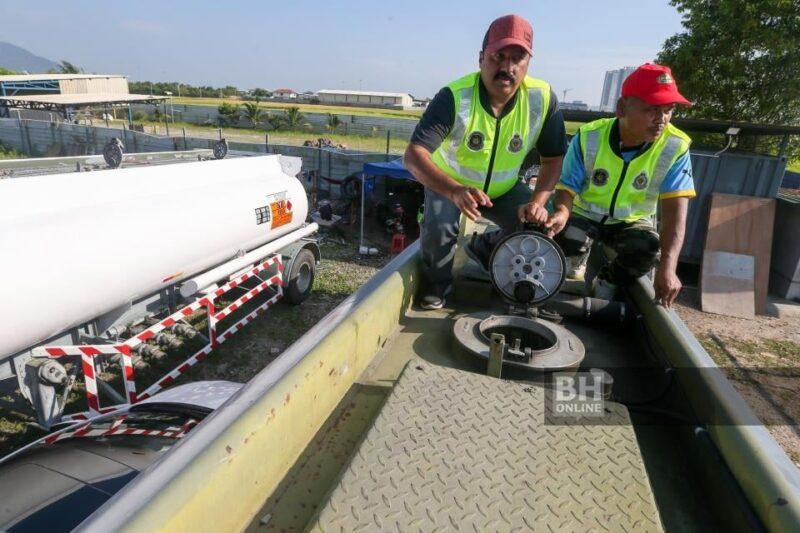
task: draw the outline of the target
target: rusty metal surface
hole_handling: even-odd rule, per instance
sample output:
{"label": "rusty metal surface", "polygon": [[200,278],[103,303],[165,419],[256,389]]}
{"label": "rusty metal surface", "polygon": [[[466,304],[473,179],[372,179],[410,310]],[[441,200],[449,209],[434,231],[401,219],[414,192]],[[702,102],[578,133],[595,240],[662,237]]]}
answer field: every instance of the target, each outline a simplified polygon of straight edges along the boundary
{"label": "rusty metal surface", "polygon": [[446,530],[483,531],[535,530],[580,531],[662,531],[661,523],[640,451],[625,408],[616,404],[607,404],[618,425],[545,425],[543,389],[415,361],[408,365],[369,433],[310,529],[314,531],[423,531]]}

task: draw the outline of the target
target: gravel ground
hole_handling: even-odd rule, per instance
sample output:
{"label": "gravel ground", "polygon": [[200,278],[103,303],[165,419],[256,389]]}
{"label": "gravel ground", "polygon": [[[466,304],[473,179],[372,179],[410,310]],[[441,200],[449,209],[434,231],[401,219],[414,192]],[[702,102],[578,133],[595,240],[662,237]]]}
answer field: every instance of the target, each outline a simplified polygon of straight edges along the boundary
{"label": "gravel ground", "polygon": [[697,289],[685,288],[679,298],[676,308],[677,313],[718,365],[723,368],[734,386],[746,400],[795,464],[800,468],[800,402],[796,393],[800,388],[800,315],[782,318],[767,316],[757,316],[752,320],[705,313],[699,310]]}

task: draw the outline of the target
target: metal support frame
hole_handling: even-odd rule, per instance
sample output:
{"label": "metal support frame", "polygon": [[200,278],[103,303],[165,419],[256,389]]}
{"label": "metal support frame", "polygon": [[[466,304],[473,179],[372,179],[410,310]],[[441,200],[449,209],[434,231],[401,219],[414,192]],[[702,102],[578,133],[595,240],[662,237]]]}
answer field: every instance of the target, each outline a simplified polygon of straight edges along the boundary
{"label": "metal support frame", "polygon": [[[283,276],[284,266],[280,254],[274,254],[263,260],[256,266],[238,275],[209,294],[181,308],[143,331],[121,343],[109,344],[57,346],[43,346],[34,348],[32,352],[34,357],[58,358],[68,356],[80,356],[85,385],[88,411],[65,416],[62,421],[84,420],[137,402],[152,396],[172,383],[234,334],[283,297]],[[154,338],[161,332],[183,321],[196,312],[204,309],[208,318],[207,338],[208,343],[140,393],[137,393],[132,355],[137,347]],[[126,399],[125,403],[104,407],[100,405],[98,392],[96,360],[97,356],[118,356],[122,371]],[[222,332],[217,332],[217,326],[220,322],[266,289],[274,290],[274,294],[257,308]],[[262,280],[256,287],[250,288],[241,296],[221,310],[216,309],[217,299],[238,287],[244,282],[254,278]],[[265,281],[259,275],[274,265],[277,272]]]}

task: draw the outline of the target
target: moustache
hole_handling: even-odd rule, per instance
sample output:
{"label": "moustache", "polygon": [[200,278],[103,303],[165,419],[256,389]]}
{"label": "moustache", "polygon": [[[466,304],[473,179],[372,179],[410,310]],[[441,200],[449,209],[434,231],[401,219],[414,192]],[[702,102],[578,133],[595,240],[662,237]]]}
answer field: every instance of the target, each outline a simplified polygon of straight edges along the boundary
{"label": "moustache", "polygon": [[515,82],[515,78],[508,73],[504,71],[499,71],[494,77],[495,80],[505,79],[511,82]]}

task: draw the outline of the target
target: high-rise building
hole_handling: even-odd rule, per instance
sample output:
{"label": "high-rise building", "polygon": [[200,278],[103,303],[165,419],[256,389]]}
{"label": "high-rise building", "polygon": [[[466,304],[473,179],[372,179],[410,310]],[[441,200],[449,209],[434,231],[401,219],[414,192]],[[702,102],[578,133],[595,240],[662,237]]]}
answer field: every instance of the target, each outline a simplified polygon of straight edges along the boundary
{"label": "high-rise building", "polygon": [[626,67],[619,69],[606,72],[602,92],[600,106],[600,111],[615,111],[617,101],[620,97],[622,84],[627,77],[635,70],[635,67]]}

